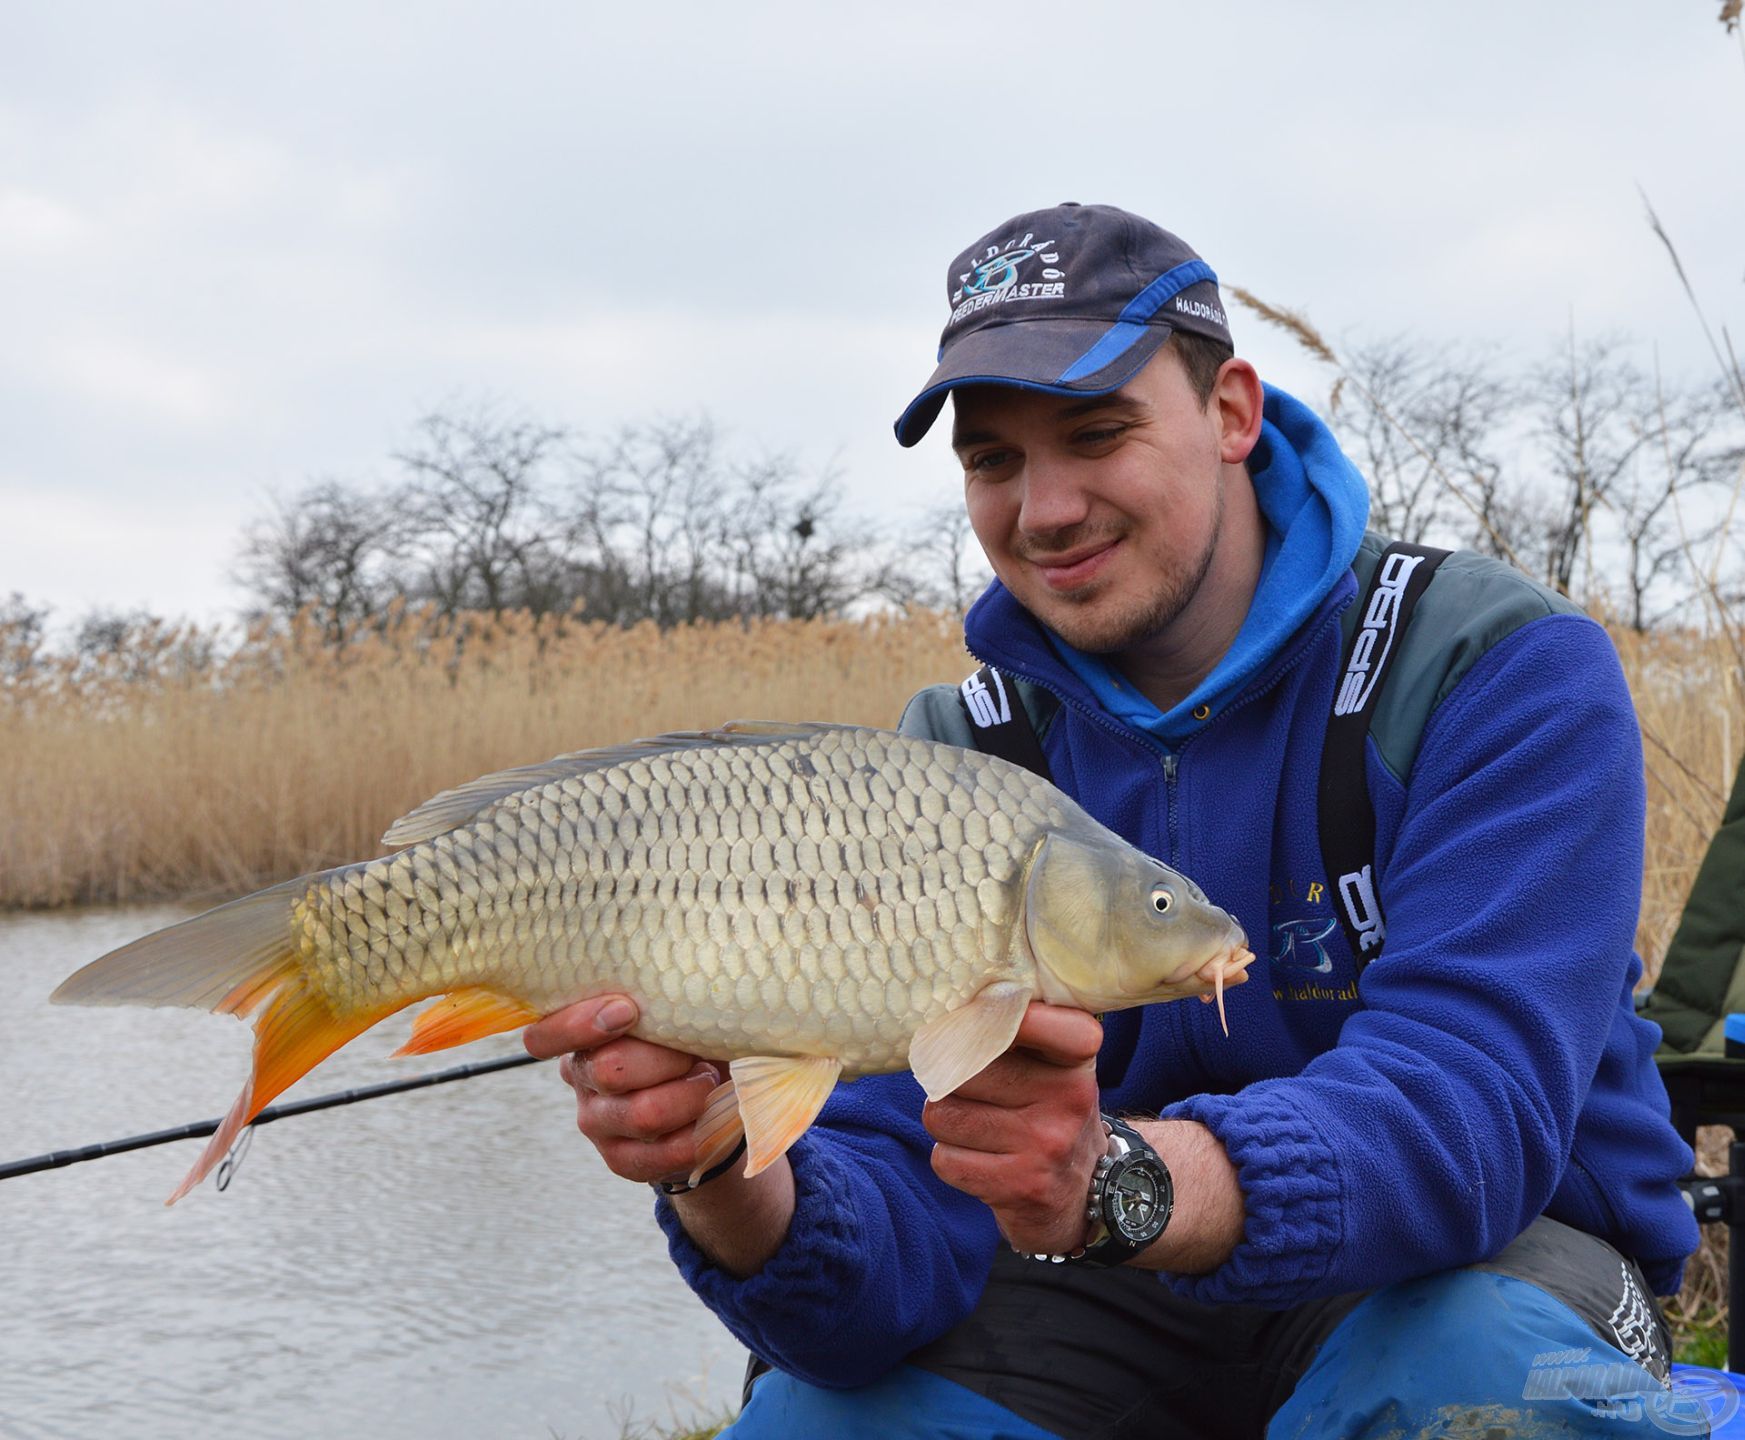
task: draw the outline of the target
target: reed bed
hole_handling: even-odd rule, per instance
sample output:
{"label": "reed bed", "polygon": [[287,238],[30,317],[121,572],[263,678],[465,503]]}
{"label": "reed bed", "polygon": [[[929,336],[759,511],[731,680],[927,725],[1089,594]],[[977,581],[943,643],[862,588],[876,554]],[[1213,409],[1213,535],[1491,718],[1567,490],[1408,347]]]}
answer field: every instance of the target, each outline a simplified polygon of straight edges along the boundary
{"label": "reed bed", "polygon": [[[144,626],[120,649],[95,661],[13,657],[0,641],[0,909],[223,895],[380,852],[379,837],[392,820],[438,791],[488,771],[669,730],[705,727],[736,717],[835,720],[891,726],[916,688],[961,677],[969,667],[955,619],[927,609],[863,620],[728,622],[658,630],[514,613],[446,619],[398,608],[336,641],[310,621],[274,633],[260,628],[226,649],[214,635]],[[1639,948],[1653,977],[1729,791],[1745,730],[1736,656],[1724,642],[1690,632],[1639,633],[1613,632],[1643,725],[1649,808]]]}
{"label": "reed bed", "polygon": [[0,689],[0,908],[46,907],[153,898],[226,896],[304,872],[381,853],[380,836],[391,821],[436,792],[486,772],[668,730],[700,728],[734,718],[815,719],[893,725],[914,688],[965,673],[958,624],[933,611],[856,621],[721,623],[659,631],[513,613],[448,620],[399,609],[377,626],[357,629],[337,645],[310,622],[276,634],[258,630],[226,654],[210,635],[146,628],[118,653],[81,664],[65,659],[16,664]]}
{"label": "reed bed", "polygon": [[[403,608],[336,641],[310,621],[276,632],[257,630],[227,649],[219,636],[146,627],[97,662],[35,657],[0,639],[0,909],[178,897],[216,900],[318,868],[376,855],[388,823],[437,791],[488,771],[668,730],[706,727],[737,716],[894,724],[907,697],[926,683],[959,680],[969,667],[956,618],[926,610],[859,621],[774,621],[624,629],[565,617],[467,616],[451,621]],[[1612,631],[1642,723],[1649,798],[1639,949],[1653,981],[1731,787],[1745,731],[1738,656],[1723,636]],[[1725,1299],[1725,1231],[1709,1226],[1671,1313],[1686,1346],[1718,1331]],[[1701,1168],[1723,1171],[1728,1130],[1704,1132]]]}

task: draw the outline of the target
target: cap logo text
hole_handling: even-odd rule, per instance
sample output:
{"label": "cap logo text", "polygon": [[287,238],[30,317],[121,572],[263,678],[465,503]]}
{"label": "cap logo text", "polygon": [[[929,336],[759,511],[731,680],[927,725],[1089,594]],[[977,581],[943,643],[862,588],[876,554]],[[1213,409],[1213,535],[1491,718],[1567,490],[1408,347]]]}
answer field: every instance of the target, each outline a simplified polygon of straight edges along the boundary
{"label": "cap logo text", "polygon": [[1221,327],[1228,327],[1227,316],[1218,306],[1203,301],[1186,299],[1177,295],[1173,300],[1173,307],[1177,312],[1210,321]]}
{"label": "cap logo text", "polygon": [[[958,276],[960,284],[950,297],[953,308],[949,324],[954,324],[990,306],[1016,301],[1064,297],[1064,273],[1056,267],[1060,256],[1050,248],[1054,241],[1037,241],[1029,231],[1021,238],[1015,238],[1000,246],[989,245],[980,259],[971,259],[969,269]],[[1031,260],[1041,261],[1040,279],[1020,280],[1020,271]]]}

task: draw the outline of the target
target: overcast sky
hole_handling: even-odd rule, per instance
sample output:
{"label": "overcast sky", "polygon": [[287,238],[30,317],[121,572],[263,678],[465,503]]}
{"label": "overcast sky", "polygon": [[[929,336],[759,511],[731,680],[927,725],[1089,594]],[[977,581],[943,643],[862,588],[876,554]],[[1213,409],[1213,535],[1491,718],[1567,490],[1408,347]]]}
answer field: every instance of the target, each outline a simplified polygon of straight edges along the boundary
{"label": "overcast sky", "polygon": [[[842,465],[851,506],[894,518],[957,490],[942,436],[902,452],[889,425],[931,368],[952,254],[1011,214],[1068,199],[1123,204],[1184,235],[1225,280],[1305,311],[1333,337],[1484,339],[1533,355],[1564,333],[1628,332],[1656,345],[1667,369],[1695,376],[1707,363],[1701,335],[1644,215],[1637,185],[1648,191],[1714,317],[1745,331],[1745,50],[1716,23],[1717,0],[1586,0],[1582,3],[1029,3],[727,4],[85,3],[15,0],[0,15],[0,584],[70,615],[97,604],[216,618],[240,601],[224,578],[240,527],[278,490],[321,475],[368,480],[429,407],[482,397],[595,432],[654,415],[713,414],[741,443]],[[1314,399],[1328,378],[1237,309],[1236,340],[1267,376]]]}

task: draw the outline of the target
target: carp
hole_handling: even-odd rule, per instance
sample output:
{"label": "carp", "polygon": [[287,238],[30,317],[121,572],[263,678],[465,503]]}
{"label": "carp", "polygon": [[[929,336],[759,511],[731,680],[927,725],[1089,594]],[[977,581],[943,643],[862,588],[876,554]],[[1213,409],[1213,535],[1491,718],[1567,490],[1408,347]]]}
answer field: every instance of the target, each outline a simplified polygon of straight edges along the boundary
{"label": "carp", "polygon": [[522,1026],[576,1001],[611,991],[630,995],[641,1013],[632,1035],[730,1064],[698,1127],[698,1175],[746,1142],[748,1175],[769,1166],[810,1126],[838,1080],[911,1068],[930,1099],[949,1094],[1009,1047],[1032,998],[1098,1012],[1193,995],[1219,1001],[1252,960],[1242,929],[1191,881],[1126,843],[1040,776],[988,754],[866,727],[738,721],[712,731],[670,734],[488,775],[440,794],[389,827],[383,841],[398,852],[278,884],[136,940],[80,968],[53,993],[58,1004],[188,1006],[254,1019],[253,1073],[170,1204],[197,1185],[261,1108],[349,1040],[407,1006],[434,997],[398,1054],[428,1053]]}

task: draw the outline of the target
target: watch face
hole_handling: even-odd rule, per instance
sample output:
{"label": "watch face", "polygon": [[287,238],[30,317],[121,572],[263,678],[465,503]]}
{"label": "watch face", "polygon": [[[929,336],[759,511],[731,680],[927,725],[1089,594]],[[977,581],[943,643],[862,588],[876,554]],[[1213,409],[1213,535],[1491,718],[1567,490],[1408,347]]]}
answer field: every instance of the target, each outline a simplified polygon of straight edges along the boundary
{"label": "watch face", "polygon": [[1112,1166],[1105,1185],[1104,1212],[1107,1226],[1130,1243],[1148,1243],[1162,1233],[1170,1214],[1173,1196],[1167,1172],[1148,1154],[1142,1152],[1119,1158]]}

